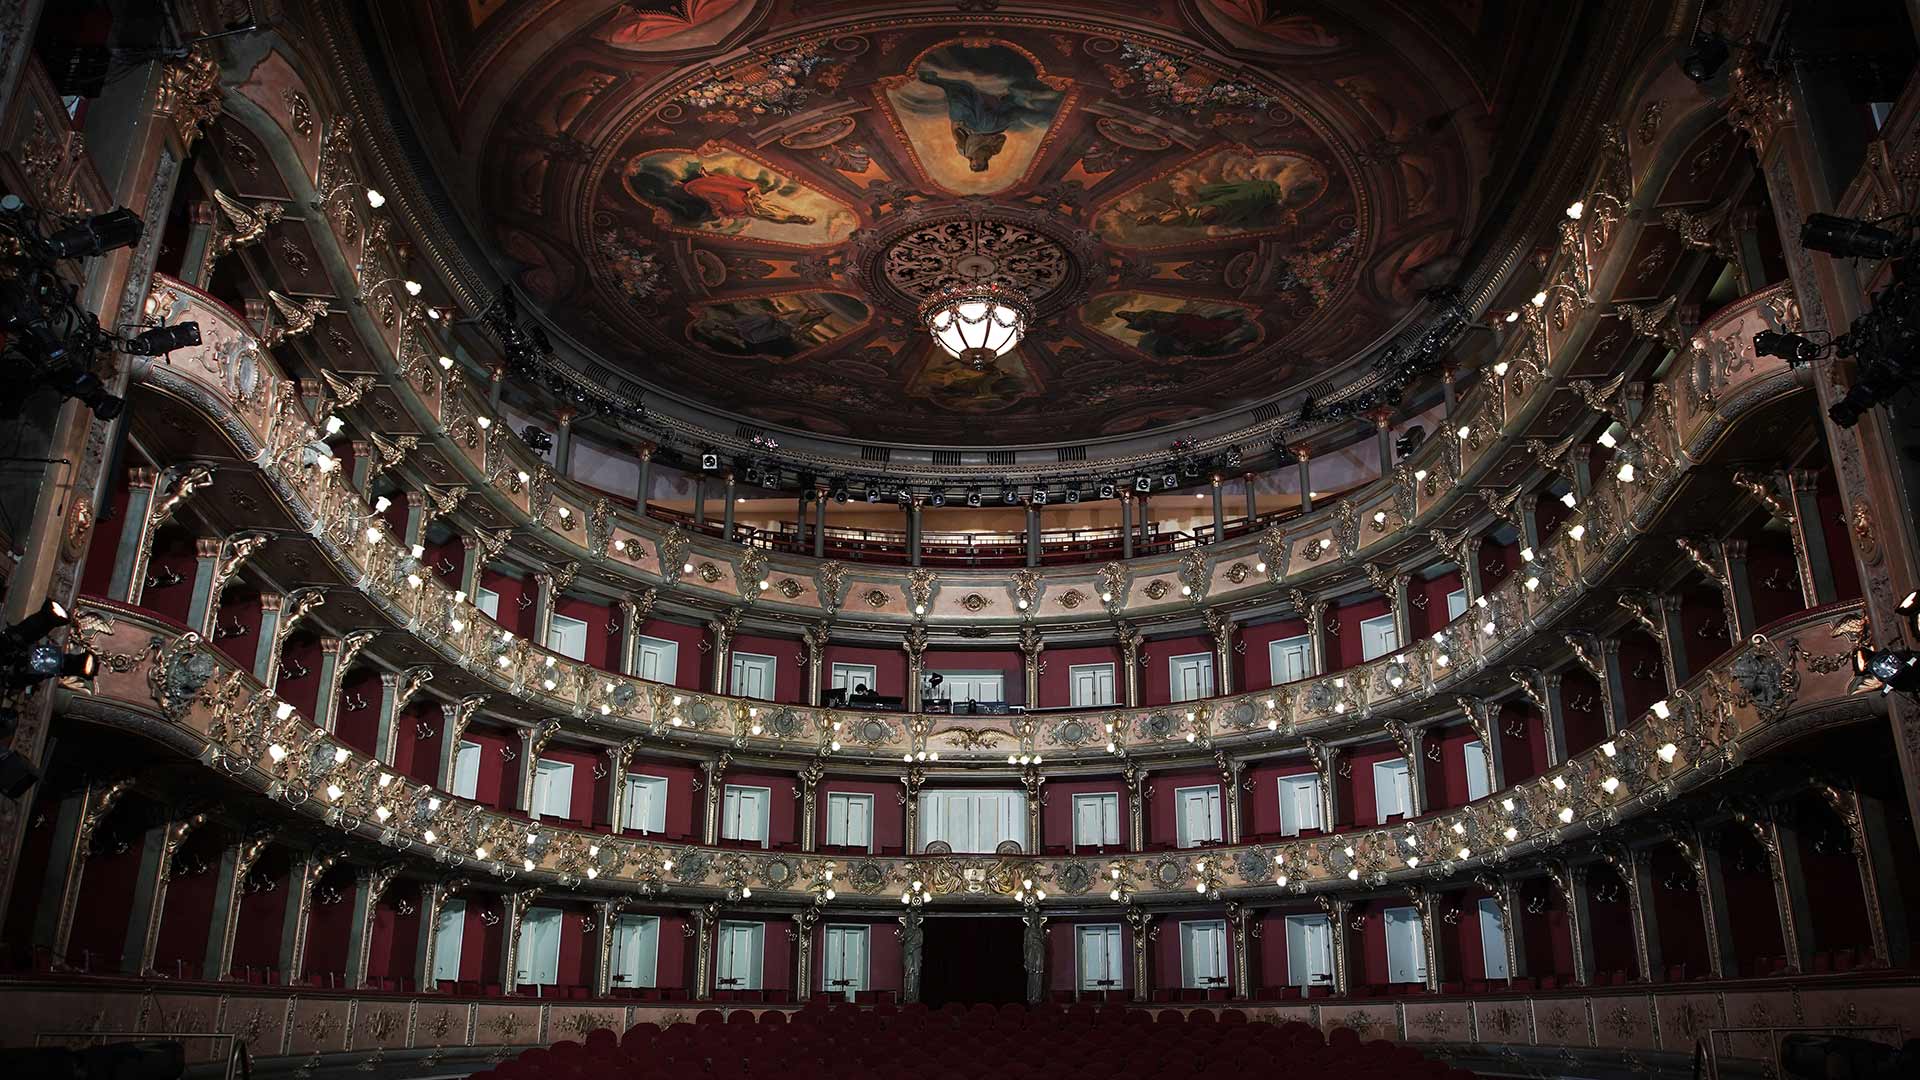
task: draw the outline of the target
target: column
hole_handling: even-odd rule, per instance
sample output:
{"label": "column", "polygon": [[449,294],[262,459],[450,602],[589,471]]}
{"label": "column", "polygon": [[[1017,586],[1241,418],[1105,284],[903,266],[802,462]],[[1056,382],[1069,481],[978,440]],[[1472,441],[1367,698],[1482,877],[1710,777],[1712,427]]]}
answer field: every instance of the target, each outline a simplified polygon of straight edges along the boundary
{"label": "column", "polygon": [[352,489],[364,498],[369,495],[368,487],[372,476],[373,458],[374,451],[371,442],[355,438],[351,443],[353,458]]}
{"label": "column", "polygon": [[441,704],[442,720],[441,739],[434,786],[442,791],[451,791],[459,746],[475,712],[484,699],[485,695],[474,695],[461,699],[457,704]]}
{"label": "column", "polygon": [[1582,986],[1590,985],[1595,969],[1594,951],[1590,931],[1591,925],[1589,875],[1588,866],[1556,863],[1550,870],[1566,909],[1576,982]]}
{"label": "column", "polygon": [[481,546],[477,538],[463,534],[460,538],[464,554],[461,571],[459,589],[470,602],[477,596],[480,586],[482,563]]}
{"label": "column", "polygon": [[1301,513],[1310,513],[1313,507],[1312,496],[1310,463],[1312,454],[1310,447],[1303,443],[1290,448],[1297,459],[1300,506]]}
{"label": "column", "polygon": [[829,489],[824,483],[816,487],[813,539],[813,553],[816,558],[824,557],[825,551],[827,502],[829,497]]}
{"label": "column", "polygon": [[1606,733],[1610,737],[1617,733],[1620,725],[1627,716],[1627,710],[1623,671],[1620,662],[1621,640],[1616,637],[1598,638],[1603,717]]}
{"label": "column", "polygon": [[1730,632],[1730,640],[1735,648],[1746,641],[1757,628],[1748,564],[1748,542],[1744,540],[1725,540],[1717,545],[1721,573],[1724,580],[1728,613],[1733,622]]}
{"label": "column", "polygon": [[420,993],[430,993],[438,988],[433,978],[437,947],[439,918],[446,902],[453,892],[441,882],[429,880],[421,884],[418,908],[420,921],[415,947],[415,955],[412,973],[414,984]]}
{"label": "column", "polygon": [[1689,841],[1697,856],[1694,866],[1703,925],[1708,945],[1709,964],[1712,975],[1717,978],[1733,977],[1742,973],[1735,971],[1734,946],[1724,876],[1723,856],[1716,838],[1709,832],[1696,828]]}
{"label": "column", "polygon": [[918,567],[922,565],[922,538],[923,522],[922,517],[923,509],[921,496],[913,495],[907,505],[907,516],[910,566]]}
{"label": "column", "polygon": [[230,978],[235,937],[247,878],[254,864],[270,843],[270,834],[257,834],[225,847],[216,878],[211,928],[200,975],[203,979],[224,981]]}
{"label": "column", "polygon": [[1407,818],[1417,818],[1427,813],[1429,800],[1427,782],[1427,760],[1423,750],[1427,732],[1426,727],[1408,726],[1405,730],[1406,744],[1403,751],[1408,764],[1411,793],[1413,805]]}
{"label": "column", "polygon": [[1647,983],[1664,979],[1664,963],[1659,935],[1658,916],[1654,903],[1653,890],[1657,885],[1652,879],[1649,851],[1628,849],[1609,855],[1609,860],[1621,877],[1628,897],[1635,939],[1636,957],[1642,980]]}
{"label": "column", "polygon": [[1140,684],[1141,650],[1144,643],[1142,633],[1133,626],[1122,623],[1119,627],[1118,643],[1122,654],[1122,680],[1124,691],[1124,705],[1129,708],[1138,708],[1141,700]]}
{"label": "column", "polygon": [[1376,449],[1380,477],[1391,476],[1393,463],[1393,441],[1390,428],[1393,413],[1390,407],[1382,407],[1371,411],[1366,415],[1374,422],[1376,437]]}
{"label": "column", "polygon": [[1250,997],[1251,985],[1251,966],[1249,953],[1252,937],[1249,926],[1253,913],[1247,906],[1238,902],[1230,901],[1227,905],[1228,926],[1233,938],[1234,961],[1230,996],[1240,1001]]}
{"label": "column", "polygon": [[903,1002],[911,1003],[920,1001],[921,975],[924,963],[924,916],[918,906],[909,906],[899,918],[902,927],[898,933],[902,943],[903,990],[901,995]]}
{"label": "column", "polygon": [[317,673],[316,698],[312,720],[314,724],[322,730],[332,732],[336,727],[340,684],[344,673],[339,667],[343,642],[337,637],[326,636],[320,639],[320,666]]}
{"label": "column", "polygon": [[157,470],[141,467],[129,469],[128,480],[129,495],[121,527],[108,594],[109,598],[135,605],[139,605],[144,582],[146,559],[143,548],[147,541],[147,522],[157,476]]}
{"label": "column", "polygon": [[725,487],[725,497],[724,501],[722,539],[728,541],[733,541],[736,512],[736,478],[733,472],[729,471],[724,475]]}
{"label": "column", "polygon": [[1690,678],[1685,629],[1681,617],[1681,597],[1673,595],[1664,595],[1657,598],[1657,610],[1653,615],[1661,629],[1659,636],[1661,649],[1667,672],[1669,691],[1677,689]]}
{"label": "column", "polygon": [[811,491],[803,490],[798,496],[795,523],[794,544],[796,552],[804,551],[807,539],[808,519],[808,505],[811,495]]}
{"label": "column", "polygon": [[1448,361],[1441,366],[1444,409],[1444,417],[1451,417],[1455,414],[1457,406],[1457,389],[1455,381],[1458,369],[1455,363]]}
{"label": "column", "polygon": [[815,759],[797,773],[801,796],[801,849],[804,854],[818,851],[817,839],[819,831],[817,820],[818,808],[817,796],[819,783],[824,775],[824,767]]}
{"label": "column", "polygon": [[807,656],[806,699],[808,706],[820,708],[824,695],[824,684],[826,671],[824,663],[824,650],[829,640],[830,632],[825,622],[809,624],[802,632]]}
{"label": "column", "polygon": [[[793,999],[798,1002],[806,1002],[812,999],[812,953],[814,941],[814,930],[819,921],[819,913],[811,908],[792,913],[790,917],[793,925],[787,932],[789,938],[794,944]],[[827,987],[823,993],[831,1000],[835,995],[835,988]]]}
{"label": "column", "polygon": [[626,788],[626,779],[632,754],[638,742],[635,738],[605,750],[609,778],[607,803],[605,812],[609,835],[619,836],[626,826],[624,820],[624,799]]}
{"label": "column", "polygon": [[92,835],[132,783],[124,779],[107,785],[90,779],[76,791],[61,798],[53,822],[49,858],[41,888],[41,900],[35,908],[31,942],[50,951],[55,964],[75,965],[66,957],[76,907],[85,872]]}
{"label": "column", "polygon": [[1538,504],[1538,495],[1533,493],[1521,494],[1514,505],[1519,519],[1522,546],[1537,552],[1543,550],[1539,525]]}
{"label": "column", "polygon": [[593,905],[594,917],[598,927],[597,934],[590,946],[593,954],[589,985],[593,996],[604,997],[610,993],[612,976],[612,947],[618,910],[613,900],[598,900]]}
{"label": "column", "polygon": [[694,947],[696,956],[693,994],[695,1001],[710,1001],[712,996],[713,962],[713,938],[718,911],[718,904],[710,904],[705,907],[690,911],[690,917],[695,926]]}
{"label": "column", "polygon": [[918,713],[921,707],[921,680],[924,652],[928,643],[928,636],[924,627],[917,624],[910,627],[903,638],[902,647],[907,655],[907,671],[906,702],[908,712]]}
{"label": "column", "polygon": [[198,289],[206,289],[214,261],[211,253],[218,227],[218,213],[216,205],[210,201],[196,200],[189,204],[190,221],[182,258],[182,280]]}
{"label": "column", "polygon": [[1425,964],[1425,989],[1430,993],[1438,993],[1447,973],[1442,970],[1443,953],[1439,947],[1440,928],[1435,909],[1440,900],[1439,896],[1415,885],[1409,889],[1410,897],[1422,921],[1422,941]]}
{"label": "column", "polygon": [[375,747],[375,756],[378,761],[389,766],[394,766],[397,752],[399,724],[399,713],[403,705],[401,698],[401,685],[406,677],[400,673],[388,671],[380,673],[381,695],[377,724]]}
{"label": "column", "polygon": [[219,580],[218,568],[225,545],[220,539],[199,538],[195,541],[196,560],[187,623],[209,642],[215,640],[220,599],[214,592]]}
{"label": "column", "polygon": [[1233,640],[1238,631],[1237,625],[1225,611],[1210,608],[1205,611],[1205,620],[1212,638],[1216,665],[1216,690],[1219,695],[1231,695],[1236,691],[1232,676],[1234,652]]}
{"label": "column", "polygon": [[550,638],[555,598],[555,580],[553,575],[544,572],[531,575],[535,588],[533,615],[533,629],[530,637],[533,644],[545,648]]}
{"label": "column", "polygon": [[1473,603],[1484,593],[1482,571],[1478,556],[1484,539],[1477,535],[1461,539],[1458,548],[1463,587],[1469,604]]}
{"label": "column", "polygon": [[504,380],[506,373],[504,366],[496,365],[491,368],[489,373],[488,398],[489,408],[497,414],[501,404]]}
{"label": "column", "polygon": [[638,474],[635,492],[636,512],[643,518],[646,516],[652,483],[652,458],[657,446],[650,442],[640,442],[636,448],[638,459]]}
{"label": "column", "polygon": [[1503,939],[1509,974],[1507,981],[1510,985],[1513,979],[1530,975],[1526,963],[1525,930],[1518,916],[1521,910],[1516,903],[1516,885],[1512,878],[1502,877],[1495,880],[1493,890],[1502,918]]}
{"label": "column", "polygon": [[497,977],[499,983],[509,995],[518,988],[518,951],[524,924],[524,915],[533,898],[532,890],[503,894],[500,902],[503,924],[502,931],[502,946],[499,957],[500,966]]}
{"label": "column", "polygon": [[1805,888],[1798,829],[1782,820],[1778,813],[1769,813],[1762,819],[1752,820],[1749,825],[1767,854],[1789,971],[1796,974],[1806,971],[1810,966],[1813,952],[1812,923]]}
{"label": "column", "polygon": [[1124,916],[1131,932],[1132,956],[1131,1000],[1138,1002],[1149,1001],[1151,986],[1151,959],[1155,914],[1129,907]]}
{"label": "column", "polygon": [[1859,794],[1858,789],[1846,789],[1843,794],[1842,816],[1851,833],[1877,961],[1883,966],[1906,967],[1910,957],[1911,944],[1906,922],[1902,918],[1887,919],[1887,912],[1905,912],[1903,892],[1890,839],[1894,827],[1885,800]]}
{"label": "column", "polygon": [[554,411],[555,424],[554,447],[554,469],[557,475],[563,478],[569,474],[572,445],[572,434],[571,425],[576,415],[574,410],[564,405]]}
{"label": "column", "polygon": [[1123,777],[1127,790],[1129,820],[1127,834],[1127,851],[1138,853],[1145,850],[1146,817],[1144,804],[1145,784],[1149,770],[1129,758],[1123,769]]}
{"label": "column", "polygon": [[1243,475],[1243,483],[1246,506],[1245,511],[1249,531],[1251,531],[1259,517],[1259,513],[1257,505],[1257,474],[1250,471]]}
{"label": "column", "polygon": [[1026,555],[1025,566],[1034,567],[1039,566],[1041,545],[1040,532],[1040,516],[1038,506],[1029,499],[1026,508]]}
{"label": "column", "polygon": [[307,934],[312,905],[312,890],[332,867],[334,858],[309,852],[290,872],[289,883],[292,890],[285,901],[279,961],[279,968],[285,985],[296,986],[303,982]]}
{"label": "column", "polygon": [[1039,708],[1038,691],[1038,682],[1041,664],[1040,657],[1046,645],[1036,625],[1029,623],[1022,626],[1019,641],[1019,648],[1023,657],[1025,704],[1028,709]]}
{"label": "column", "polygon": [[[542,745],[534,728],[521,728],[518,732],[520,743],[518,754],[518,779],[515,803],[515,808],[523,814],[530,812],[539,751]],[[511,985],[512,970],[508,974],[508,984]]]}
{"label": "column", "polygon": [[1303,617],[1309,639],[1312,668],[1311,675],[1321,675],[1327,672],[1324,625],[1327,603],[1321,600],[1309,598],[1303,591],[1296,589],[1290,595],[1296,609]]}
{"label": "column", "polygon": [[1556,767],[1565,762],[1569,756],[1565,719],[1565,695],[1563,687],[1563,676],[1557,672],[1541,675],[1540,688],[1545,703],[1543,719],[1545,727],[1546,748],[1549,767]]}
{"label": "column", "polygon": [[1134,553],[1134,530],[1133,497],[1131,492],[1121,491],[1120,498],[1122,513],[1122,559],[1130,560]]}
{"label": "column", "polygon": [[1334,994],[1343,997],[1349,993],[1350,983],[1351,950],[1349,921],[1351,913],[1351,901],[1345,897],[1317,894],[1323,910],[1329,916],[1332,946]]}
{"label": "column", "polygon": [[1223,789],[1228,844],[1240,844],[1243,837],[1243,805],[1241,784],[1245,768],[1245,762],[1237,758],[1228,758],[1223,752],[1215,752],[1215,765],[1220,774]]}
{"label": "column", "polygon": [[1047,780],[1038,766],[1028,765],[1022,769],[1020,780],[1025,796],[1028,838],[1027,851],[1030,855],[1044,851],[1042,819],[1043,788]]}
{"label": "column", "polygon": [[382,896],[399,868],[395,865],[381,868],[362,868],[357,871],[351,909],[345,971],[348,990],[365,987],[373,936],[376,926],[376,910]]}
{"label": "column", "polygon": [[406,513],[404,528],[404,544],[408,549],[424,544],[424,535],[427,522],[427,500],[422,492],[414,490],[405,491]]}
{"label": "column", "polygon": [[1211,478],[1211,493],[1213,520],[1212,543],[1218,543],[1224,539],[1224,509],[1223,488],[1224,478],[1216,473]]}
{"label": "column", "polygon": [[639,605],[631,599],[621,599],[616,603],[621,614],[621,634],[617,658],[617,670],[621,675],[637,676],[637,659],[642,618]]}
{"label": "column", "polygon": [[724,753],[718,758],[704,759],[701,763],[704,779],[702,827],[703,844],[712,845],[718,843],[720,820],[723,804],[722,798],[725,772],[731,763],[731,754]]}
{"label": "column", "polygon": [[264,592],[259,596],[260,620],[256,643],[256,652],[253,665],[253,673],[262,684],[270,689],[276,685],[280,663],[279,628],[282,617],[285,597],[278,593]]}
{"label": "column", "polygon": [[706,488],[707,478],[703,473],[695,476],[693,486],[692,520],[694,531],[702,531],[706,521]]}
{"label": "column", "polygon": [[725,615],[708,623],[707,628],[712,635],[713,656],[712,677],[712,693],[723,694],[729,693],[730,658],[731,642],[738,625],[739,609],[729,609]]}
{"label": "column", "polygon": [[1809,608],[1834,603],[1837,599],[1837,592],[1817,498],[1818,474],[1812,470],[1800,469],[1789,474],[1783,486],[1790,498],[1793,511],[1791,525],[1804,597]]}
{"label": "column", "polygon": [[1410,648],[1415,641],[1411,626],[1410,586],[1412,578],[1412,574],[1395,574],[1390,583],[1392,590],[1388,597],[1395,623],[1396,639],[1400,649]]}
{"label": "column", "polygon": [[1569,466],[1571,471],[1574,493],[1579,503],[1584,505],[1591,493],[1593,484],[1592,455],[1592,443],[1582,442],[1572,446],[1569,455]]}
{"label": "column", "polygon": [[909,767],[900,779],[904,790],[901,800],[904,818],[904,849],[910,856],[920,852],[918,821],[918,793],[925,780],[925,770],[915,767]]}
{"label": "column", "polygon": [[144,835],[139,873],[134,885],[129,923],[121,958],[122,972],[140,977],[152,971],[174,854],[196,828],[206,820],[205,813],[185,818],[171,818],[149,828]]}

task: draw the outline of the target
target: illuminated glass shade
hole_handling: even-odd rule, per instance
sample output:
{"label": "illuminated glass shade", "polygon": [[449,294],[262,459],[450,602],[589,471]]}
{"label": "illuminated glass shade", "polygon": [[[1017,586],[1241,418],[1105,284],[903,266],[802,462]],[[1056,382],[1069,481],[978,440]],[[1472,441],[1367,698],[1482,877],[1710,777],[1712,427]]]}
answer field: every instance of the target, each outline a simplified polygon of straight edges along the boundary
{"label": "illuminated glass shade", "polygon": [[924,324],[936,343],[950,355],[978,367],[983,367],[1018,344],[1026,331],[1031,312],[1030,304],[1015,291],[992,282],[953,287],[938,294],[924,305],[921,313]]}

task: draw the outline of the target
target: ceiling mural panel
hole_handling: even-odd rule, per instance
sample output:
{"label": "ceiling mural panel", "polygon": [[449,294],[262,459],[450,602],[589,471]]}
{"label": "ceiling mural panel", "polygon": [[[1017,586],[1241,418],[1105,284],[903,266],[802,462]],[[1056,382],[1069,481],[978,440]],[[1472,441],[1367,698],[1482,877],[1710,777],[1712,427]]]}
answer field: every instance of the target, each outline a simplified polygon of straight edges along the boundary
{"label": "ceiling mural panel", "polygon": [[[1500,71],[1466,70],[1472,26],[1403,17],[1391,3],[1365,17],[1330,5],[1208,0],[1161,4],[1030,4],[966,13],[859,0],[829,5],[736,0],[646,0],[588,11],[569,0],[475,1],[471,10],[426,4],[413,17],[436,22],[445,74],[438,98],[479,102],[486,116],[443,107],[450,133],[484,133],[448,186],[469,194],[493,261],[570,339],[648,385],[746,418],[828,434],[943,445],[1049,443],[1139,431],[1245,406],[1329,377],[1405,322],[1427,288],[1446,281],[1484,224],[1476,168],[1508,121],[1491,113],[1476,88],[1501,82]],[[936,347],[919,326],[919,306],[944,286],[983,279],[1017,290],[1035,309],[1024,341],[990,363],[961,364]],[[1507,34],[1540,32],[1507,12]]]}

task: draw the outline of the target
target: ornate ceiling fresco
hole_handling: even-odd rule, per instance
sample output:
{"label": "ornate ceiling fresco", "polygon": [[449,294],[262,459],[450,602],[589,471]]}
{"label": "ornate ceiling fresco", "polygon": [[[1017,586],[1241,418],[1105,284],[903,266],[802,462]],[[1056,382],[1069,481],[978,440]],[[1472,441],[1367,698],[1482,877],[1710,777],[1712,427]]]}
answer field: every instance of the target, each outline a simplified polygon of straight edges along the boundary
{"label": "ornate ceiling fresco", "polygon": [[[1488,217],[1489,187],[1505,184],[1537,100],[1517,120],[1507,102],[1561,42],[1560,16],[1492,0],[1322,5],[1271,0],[933,4],[750,0],[425,0],[383,28],[398,79],[432,87],[435,104],[413,100],[414,120],[458,156],[438,166],[499,268],[573,340],[652,387],[754,420],[832,435],[952,445],[1043,443],[1136,432],[1241,406],[1324,378],[1402,324],[1426,287],[1447,281]],[[1027,341],[981,371],[935,349],[915,320],[919,301],[949,280],[983,276],[1020,288],[1037,310]]]}

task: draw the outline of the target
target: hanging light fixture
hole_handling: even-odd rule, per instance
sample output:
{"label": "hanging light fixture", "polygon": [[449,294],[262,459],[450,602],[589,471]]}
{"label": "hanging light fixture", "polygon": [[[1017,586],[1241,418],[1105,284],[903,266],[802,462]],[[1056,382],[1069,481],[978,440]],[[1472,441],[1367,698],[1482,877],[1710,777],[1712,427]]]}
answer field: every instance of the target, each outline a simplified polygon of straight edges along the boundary
{"label": "hanging light fixture", "polygon": [[1017,291],[997,282],[982,280],[954,284],[936,293],[923,304],[919,314],[926,329],[943,350],[977,370],[985,370],[994,359],[1012,349],[1023,338],[1033,314],[1031,304]]}

